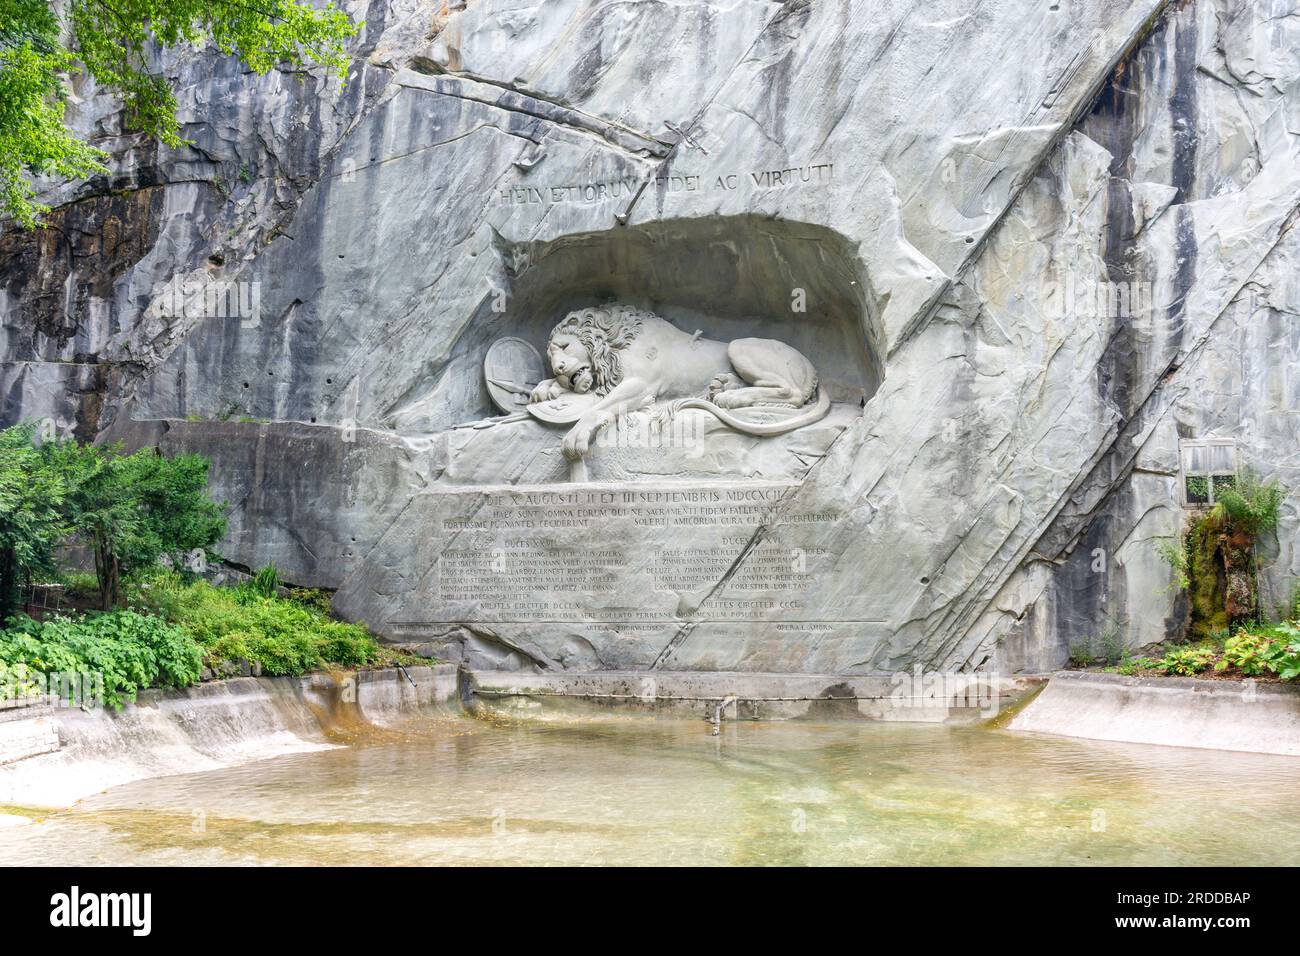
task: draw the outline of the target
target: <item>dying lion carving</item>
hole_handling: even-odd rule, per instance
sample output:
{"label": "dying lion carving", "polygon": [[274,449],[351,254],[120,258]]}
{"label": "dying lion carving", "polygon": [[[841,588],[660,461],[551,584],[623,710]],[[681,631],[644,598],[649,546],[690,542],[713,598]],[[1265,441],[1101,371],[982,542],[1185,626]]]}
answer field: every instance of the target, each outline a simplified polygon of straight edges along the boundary
{"label": "dying lion carving", "polygon": [[[578,310],[567,315],[552,331],[547,347],[547,359],[555,377],[541,382],[531,393],[530,402],[548,401],[569,392],[597,394],[601,398],[587,409],[563,440],[563,452],[570,460],[584,456],[596,431],[619,414],[661,401],[672,402],[675,409],[692,408],[708,411],[732,429],[756,436],[779,435],[819,421],[830,411],[828,390],[819,387],[816,369],[798,350],[773,339],[744,338],[723,342],[685,333],[651,312],[614,305]],[[778,421],[755,423],[731,414],[730,410],[763,406],[808,410]]]}

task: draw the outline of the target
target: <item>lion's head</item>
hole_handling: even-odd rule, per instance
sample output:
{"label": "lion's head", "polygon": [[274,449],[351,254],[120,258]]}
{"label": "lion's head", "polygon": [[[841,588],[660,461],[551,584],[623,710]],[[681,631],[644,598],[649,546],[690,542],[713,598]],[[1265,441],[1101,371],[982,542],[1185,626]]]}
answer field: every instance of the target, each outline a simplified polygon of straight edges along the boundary
{"label": "lion's head", "polygon": [[583,309],[569,313],[553,330],[548,341],[547,358],[559,382],[575,392],[594,391],[603,396],[621,381],[622,375],[619,352],[633,342],[642,328],[641,311],[629,306],[610,305]]}

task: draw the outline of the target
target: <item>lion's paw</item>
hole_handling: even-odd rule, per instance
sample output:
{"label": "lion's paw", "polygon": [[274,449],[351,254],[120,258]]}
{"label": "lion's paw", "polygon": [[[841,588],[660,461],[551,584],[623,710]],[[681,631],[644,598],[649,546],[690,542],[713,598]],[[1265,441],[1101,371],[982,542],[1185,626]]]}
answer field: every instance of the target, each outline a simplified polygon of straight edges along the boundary
{"label": "lion's paw", "polygon": [[737,376],[731,373],[720,373],[712,379],[709,385],[708,393],[711,399],[719,394],[742,387],[745,383]]}
{"label": "lion's paw", "polygon": [[554,379],[548,379],[539,383],[530,394],[529,403],[538,403],[548,401],[558,397],[567,390]]}

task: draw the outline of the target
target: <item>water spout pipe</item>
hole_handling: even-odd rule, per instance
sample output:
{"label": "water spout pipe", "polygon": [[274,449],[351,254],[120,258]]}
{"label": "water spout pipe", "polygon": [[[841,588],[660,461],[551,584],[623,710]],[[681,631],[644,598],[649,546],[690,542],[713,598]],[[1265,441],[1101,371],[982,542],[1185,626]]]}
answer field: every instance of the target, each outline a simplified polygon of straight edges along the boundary
{"label": "water spout pipe", "polygon": [[723,711],[727,706],[738,702],[738,697],[734,694],[729,694],[716,703],[713,712],[711,734],[715,736],[719,735]]}

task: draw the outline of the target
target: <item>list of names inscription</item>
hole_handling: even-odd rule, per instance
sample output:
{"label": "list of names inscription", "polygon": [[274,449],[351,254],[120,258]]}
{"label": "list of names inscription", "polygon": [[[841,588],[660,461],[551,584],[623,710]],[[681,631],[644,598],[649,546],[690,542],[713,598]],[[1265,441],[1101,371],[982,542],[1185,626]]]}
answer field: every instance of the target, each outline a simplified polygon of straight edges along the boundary
{"label": "list of names inscription", "polygon": [[[700,602],[698,620],[751,620],[798,612],[824,551],[793,545],[782,536],[790,484],[757,482],[739,486],[493,490],[468,498],[464,514],[444,517],[440,531],[450,543],[438,558],[432,605],[443,621],[483,620],[500,622],[601,621],[616,623],[673,619],[683,595]],[[820,515],[802,515],[795,524],[817,524]],[[762,526],[766,530],[758,541],[755,532]]]}

